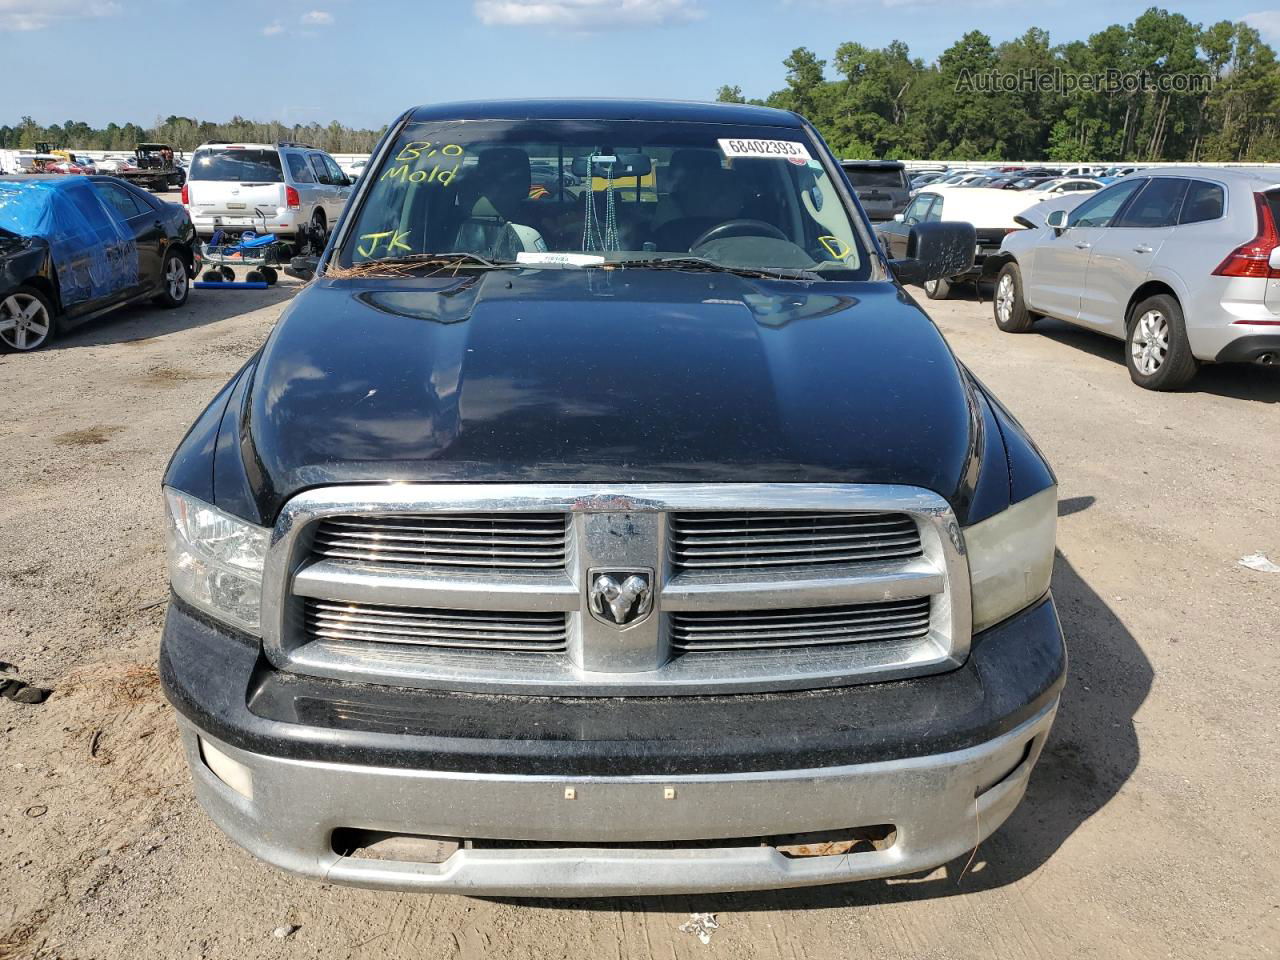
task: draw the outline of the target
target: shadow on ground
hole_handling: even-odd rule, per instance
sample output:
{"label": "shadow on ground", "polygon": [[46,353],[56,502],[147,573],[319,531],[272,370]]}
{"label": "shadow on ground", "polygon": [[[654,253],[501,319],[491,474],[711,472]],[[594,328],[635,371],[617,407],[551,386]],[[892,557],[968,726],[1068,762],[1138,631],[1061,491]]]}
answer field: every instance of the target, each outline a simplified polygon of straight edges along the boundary
{"label": "shadow on ground", "polygon": [[244,289],[210,290],[204,289],[192,290],[186,306],[171,310],[156,307],[147,303],[138,304],[116,310],[67,330],[45,348],[50,351],[73,349],[119,343],[134,343],[202,327],[236,316],[278,304],[292,298],[302,287],[294,283],[280,283],[264,290]]}
{"label": "shadow on ground", "polygon": [[[1208,394],[1237,399],[1268,403],[1280,403],[1280,367],[1265,367],[1253,364],[1202,364],[1196,376],[1181,392]],[[1059,343],[1114,363],[1120,376],[1128,376],[1124,353],[1125,347],[1123,341],[1056,320],[1045,318],[1036,322],[1032,335],[1040,335]]]}
{"label": "shadow on ground", "polygon": [[531,907],[662,912],[729,912],[819,909],[935,899],[1001,887],[1019,880],[1041,868],[1078,827],[1109,803],[1138,766],[1140,749],[1133,717],[1150,690],[1154,674],[1150,663],[1132,636],[1106,604],[1079,575],[1062,554],[1057,555],[1052,586],[1069,647],[1069,676],[1053,730],[1031,779],[1027,795],[1008,821],[970,857],[964,856],[924,876],[823,887],[753,893],[588,900],[523,900],[519,903]]}

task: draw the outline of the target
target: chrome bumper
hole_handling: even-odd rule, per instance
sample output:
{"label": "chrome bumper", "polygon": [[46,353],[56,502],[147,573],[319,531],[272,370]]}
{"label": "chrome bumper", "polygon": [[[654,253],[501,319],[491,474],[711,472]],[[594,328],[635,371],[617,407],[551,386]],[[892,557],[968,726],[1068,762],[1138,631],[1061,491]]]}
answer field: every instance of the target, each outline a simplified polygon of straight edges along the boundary
{"label": "chrome bumper", "polygon": [[[964,750],[915,758],[826,768],[676,777],[565,777],[443,773],[283,759],[239,750],[205,735],[183,717],[178,718],[198,798],[213,820],[236,842],[269,864],[318,880],[391,890],[421,890],[497,896],[581,897],[770,889],[888,877],[932,868],[966,853],[1007,819],[1023,794],[1056,712],[1057,701],[1006,735]],[[442,863],[377,860],[338,855],[333,848],[333,832],[345,828],[469,839],[516,839],[542,842],[537,847],[521,849],[460,849]],[[893,823],[897,839],[885,850],[791,859],[766,846],[679,847],[679,841],[751,837],[846,829]],[[252,800],[231,788],[214,774],[202,756],[198,736],[249,771]],[[665,841],[663,849],[617,846]]]}

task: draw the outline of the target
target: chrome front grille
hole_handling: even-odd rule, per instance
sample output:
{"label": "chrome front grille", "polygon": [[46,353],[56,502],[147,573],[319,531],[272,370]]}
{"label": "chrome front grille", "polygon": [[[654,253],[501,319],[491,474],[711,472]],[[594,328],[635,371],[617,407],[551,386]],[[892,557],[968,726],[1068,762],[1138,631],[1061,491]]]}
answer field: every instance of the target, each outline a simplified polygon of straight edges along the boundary
{"label": "chrome front grille", "polygon": [[313,640],[418,645],[446,648],[549,653],[563,652],[566,648],[567,619],[564,613],[508,612],[423,608],[326,601],[310,599],[305,601],[306,634]]}
{"label": "chrome front grille", "polygon": [[404,516],[382,517],[341,516],[321,521],[315,535],[314,552],[317,557],[424,567],[461,567],[491,569],[562,569],[566,562],[566,515],[551,513],[463,514],[440,516]]}
{"label": "chrome front grille", "polygon": [[812,513],[744,511],[675,513],[671,518],[671,559],[675,570],[719,569],[723,570],[770,567],[805,567],[903,559],[921,555],[920,535],[915,521],[904,513]]}
{"label": "chrome front grille", "polygon": [[906,600],[801,609],[678,613],[671,616],[671,644],[674,649],[691,653],[717,651],[774,649],[888,641],[907,641],[924,639],[930,628],[930,598],[926,596]]}
{"label": "chrome front grille", "polygon": [[946,500],[920,488],[848,484],[385,484],[307,490],[287,503],[278,520],[264,571],[263,638],[266,655],[282,669],[349,680],[481,692],[574,696],[661,695],[800,689],[905,677],[951,669],[967,657],[970,628],[968,573],[959,530]]}

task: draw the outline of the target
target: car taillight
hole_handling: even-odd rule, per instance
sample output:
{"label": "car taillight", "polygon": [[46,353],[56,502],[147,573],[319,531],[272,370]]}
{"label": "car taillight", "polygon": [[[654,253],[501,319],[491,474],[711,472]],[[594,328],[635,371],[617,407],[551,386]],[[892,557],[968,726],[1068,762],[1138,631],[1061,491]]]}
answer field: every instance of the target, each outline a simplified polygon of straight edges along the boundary
{"label": "car taillight", "polygon": [[301,204],[299,193],[293,186],[286,186],[286,205],[290,208],[300,208]]}
{"label": "car taillight", "polygon": [[1236,248],[1212,271],[1213,275],[1234,277],[1265,278],[1280,276],[1280,272],[1273,270],[1269,264],[1271,252],[1280,245],[1280,237],[1269,205],[1264,194],[1254,193],[1258,226],[1257,234],[1248,242]]}
{"label": "car taillight", "polygon": [[181,188],[181,203],[184,205],[190,205],[189,187],[185,182]]}

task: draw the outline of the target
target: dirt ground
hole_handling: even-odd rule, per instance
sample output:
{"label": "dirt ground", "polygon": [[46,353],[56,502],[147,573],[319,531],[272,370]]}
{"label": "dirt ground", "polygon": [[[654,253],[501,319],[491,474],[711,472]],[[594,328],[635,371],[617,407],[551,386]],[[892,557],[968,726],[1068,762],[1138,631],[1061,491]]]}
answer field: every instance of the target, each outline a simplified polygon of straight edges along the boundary
{"label": "dirt ground", "polygon": [[[170,452],[214,392],[265,337],[295,286],[258,292],[194,291],[188,306],[175,312],[137,308],[82,328],[42,354],[0,357],[0,451],[0,655],[24,679],[56,691],[43,706],[0,701],[0,957],[134,958],[385,957],[721,957],[754,958],[1265,957],[1280,951],[1278,717],[1280,576],[1242,568],[1238,558],[1261,551],[1280,562],[1280,373],[1256,368],[1210,369],[1185,393],[1160,396],[1130,385],[1118,343],[1051,322],[1029,336],[1000,335],[974,296],[926,305],[963,358],[1027,425],[1059,472],[1062,516],[1054,588],[1071,649],[1070,677],[1057,723],[1023,805],[963,871],[964,859],[920,879],[778,893],[585,902],[504,902],[448,896],[378,894],[298,880],[260,864],[227,841],[197,807],[154,669],[166,594],[159,481]],[[708,946],[677,928],[697,911],[719,918]]]}

